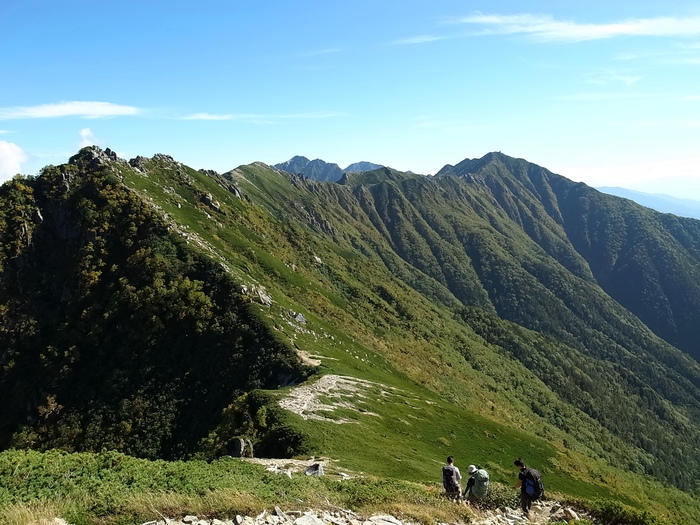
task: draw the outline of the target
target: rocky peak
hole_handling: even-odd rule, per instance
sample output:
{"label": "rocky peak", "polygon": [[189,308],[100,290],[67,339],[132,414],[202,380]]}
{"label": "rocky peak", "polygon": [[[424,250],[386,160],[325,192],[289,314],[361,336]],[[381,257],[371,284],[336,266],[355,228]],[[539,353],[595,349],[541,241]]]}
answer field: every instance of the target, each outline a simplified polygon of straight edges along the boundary
{"label": "rocky peak", "polygon": [[78,153],[69,159],[69,163],[77,166],[81,168],[94,169],[116,162],[121,164],[128,165],[126,161],[118,156],[114,151],[108,148],[103,151],[99,146],[93,145],[81,149]]}

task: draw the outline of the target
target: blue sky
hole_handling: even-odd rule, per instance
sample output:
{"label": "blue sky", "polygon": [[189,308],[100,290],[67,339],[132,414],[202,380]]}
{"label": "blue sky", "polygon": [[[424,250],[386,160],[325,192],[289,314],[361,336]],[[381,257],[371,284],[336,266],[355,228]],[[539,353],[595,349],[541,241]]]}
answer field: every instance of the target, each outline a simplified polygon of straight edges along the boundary
{"label": "blue sky", "polygon": [[700,3],[688,1],[509,1],[387,0],[215,1],[3,0],[0,9],[0,180],[19,172],[35,175],[44,165],[63,163],[83,145],[94,144],[112,149],[125,158],[165,153],[193,167],[225,171],[256,160],[276,164],[299,154],[345,165],[364,160],[431,175],[445,165],[497,151],[534,162],[566,177],[595,186],[615,186],[700,199]]}

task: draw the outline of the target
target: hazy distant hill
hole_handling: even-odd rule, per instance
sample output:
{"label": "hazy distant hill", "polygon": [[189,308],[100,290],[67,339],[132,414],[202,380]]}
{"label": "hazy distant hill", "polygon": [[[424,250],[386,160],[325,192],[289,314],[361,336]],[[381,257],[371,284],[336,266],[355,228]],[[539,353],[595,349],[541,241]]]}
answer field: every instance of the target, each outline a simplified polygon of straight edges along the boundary
{"label": "hazy distant hill", "polygon": [[276,165],[274,166],[289,173],[302,174],[315,180],[322,181],[334,182],[341,178],[343,174],[343,170],[335,163],[328,163],[320,159],[310,160],[302,156],[296,156],[285,162]]}
{"label": "hazy distant hill", "polygon": [[346,173],[358,172],[367,171],[378,169],[384,167],[381,165],[365,161],[354,163],[346,167],[343,171]]}
{"label": "hazy distant hill", "polygon": [[367,171],[383,167],[373,163],[364,161],[351,164],[343,170],[336,163],[328,163],[320,159],[316,159],[312,161],[302,156],[296,156],[285,162],[273,166],[289,173],[298,174],[302,174],[314,180],[320,181],[335,182],[341,179],[344,173]]}
{"label": "hazy distant hill", "polygon": [[[1,446],[95,450],[114,448],[150,458],[227,455],[238,436],[253,441],[258,454],[321,454],[363,471],[417,480],[434,479],[436,464],[455,451],[488,465],[494,479],[512,482],[512,458],[522,455],[543,469],[555,491],[577,497],[613,497],[622,501],[680,501],[680,494],[657,495],[651,488],[657,479],[693,494],[700,489],[696,473],[700,465],[700,331],[700,222],[657,212],[571,181],[525,161],[496,153],[454,164],[432,178],[385,168],[345,174],[340,183],[319,182],[256,162],[225,173],[198,172],[165,155],[125,161],[94,147],[81,150],[68,164],[47,167],[39,177],[7,182],[0,190],[0,401],[5,408],[0,428]],[[277,403],[322,376],[342,386],[296,412]]]}
{"label": "hazy distant hill", "polygon": [[652,194],[616,187],[600,187],[599,190],[605,193],[630,199],[642,205],[664,213],[672,213],[680,216],[700,219],[700,201],[689,199],[683,199],[663,194]]}

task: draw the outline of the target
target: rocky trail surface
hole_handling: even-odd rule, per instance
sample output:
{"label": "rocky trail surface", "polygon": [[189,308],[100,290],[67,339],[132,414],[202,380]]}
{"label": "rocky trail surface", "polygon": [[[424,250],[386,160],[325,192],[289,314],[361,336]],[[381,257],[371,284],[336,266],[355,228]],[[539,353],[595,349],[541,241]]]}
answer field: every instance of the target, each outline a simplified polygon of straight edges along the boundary
{"label": "rocky trail surface", "polygon": [[[226,520],[201,518],[192,514],[179,518],[162,517],[157,520],[145,522],[140,525],[419,525],[418,523],[383,514],[363,517],[348,510],[327,510],[285,511],[278,507],[271,511],[264,511],[256,516],[244,516],[238,515],[233,519]],[[572,509],[551,501],[535,502],[531,511],[530,519],[525,518],[520,510],[509,508],[484,511],[470,510],[472,517],[468,520],[448,524],[436,521],[436,525],[506,525],[568,523],[584,517],[590,520],[590,517],[581,515]],[[69,522],[57,517],[52,525],[70,525]]]}

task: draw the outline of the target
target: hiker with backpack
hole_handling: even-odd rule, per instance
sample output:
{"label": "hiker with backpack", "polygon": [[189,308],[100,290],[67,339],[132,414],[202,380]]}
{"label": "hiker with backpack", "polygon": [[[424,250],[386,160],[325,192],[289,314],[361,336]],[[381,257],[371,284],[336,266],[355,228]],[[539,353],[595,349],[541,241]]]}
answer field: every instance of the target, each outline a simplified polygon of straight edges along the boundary
{"label": "hiker with backpack", "polygon": [[487,494],[489,483],[489,473],[484,469],[478,468],[474,465],[469,465],[467,470],[470,476],[464,492],[463,497],[468,503],[476,502],[482,498]]}
{"label": "hiker with backpack", "polygon": [[526,467],[522,459],[518,457],[513,464],[519,468],[518,483],[512,487],[514,489],[521,488],[521,509],[527,518],[531,509],[532,502],[540,498],[544,493],[544,488],[540,474],[538,470],[532,468]]}
{"label": "hiker with backpack", "polygon": [[459,501],[461,496],[461,482],[462,476],[458,468],[454,464],[454,460],[453,456],[447,456],[447,465],[442,467],[443,486],[447,497],[455,501]]}

